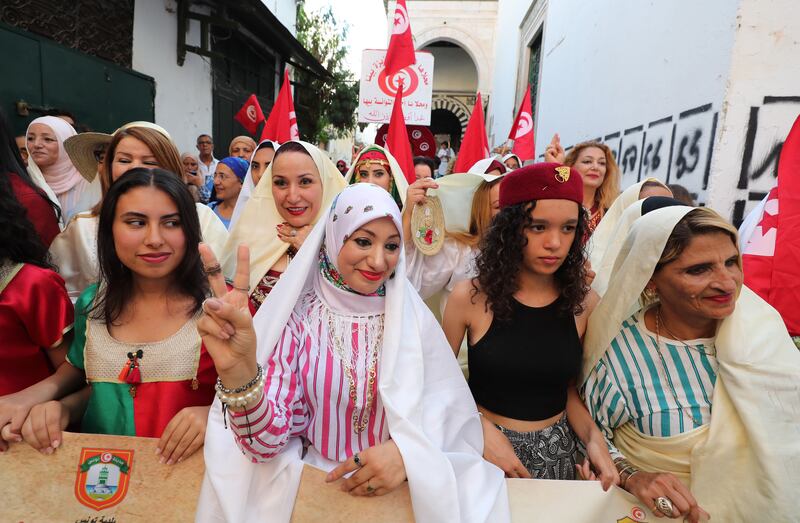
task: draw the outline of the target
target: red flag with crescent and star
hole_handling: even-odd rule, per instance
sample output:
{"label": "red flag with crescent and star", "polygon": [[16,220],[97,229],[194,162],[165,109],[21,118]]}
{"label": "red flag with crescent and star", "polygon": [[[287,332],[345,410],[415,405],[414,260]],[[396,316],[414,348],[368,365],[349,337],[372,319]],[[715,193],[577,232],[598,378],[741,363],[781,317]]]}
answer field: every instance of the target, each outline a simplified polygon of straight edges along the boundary
{"label": "red flag with crescent and star", "polygon": [[531,98],[530,89],[529,85],[524,96],[516,118],[512,126],[508,139],[513,141],[513,145],[512,152],[519,157],[521,161],[531,160],[535,158],[534,149],[534,135]]}
{"label": "red flag with crescent and star", "polygon": [[261,107],[255,94],[251,94],[245,103],[234,117],[250,134],[254,135],[257,133],[258,125],[265,120]]}
{"label": "red flag with crescent and star", "polygon": [[261,135],[260,140],[270,140],[282,143],[292,140],[299,140],[299,134],[291,90],[291,86],[289,78],[288,69],[286,69],[284,75],[284,80],[275,103],[265,124]]}
{"label": "red flag with crescent and star", "polygon": [[488,157],[489,155],[488,139],[486,133],[482,100],[480,92],[477,92],[476,101],[465,131],[464,136],[456,160],[453,173],[466,173],[474,163]]}
{"label": "red flag with crescent and star", "polygon": [[402,109],[404,88],[401,82],[396,94],[386,140],[386,147],[398,163],[405,177],[409,184],[414,183],[416,179],[411,148],[406,128],[404,114]]}
{"label": "red flag with crescent and star", "polygon": [[417,62],[416,60],[409,17],[405,0],[396,0],[395,9],[392,22],[392,32],[388,48],[384,62],[384,66],[387,75],[391,76],[402,69]]}
{"label": "red flag with crescent and star", "polygon": [[745,246],[742,258],[745,284],[776,309],[781,315],[790,334],[794,336],[800,335],[800,259],[800,117],[798,117],[782,147],[779,159],[777,185],[769,193],[759,220]]}

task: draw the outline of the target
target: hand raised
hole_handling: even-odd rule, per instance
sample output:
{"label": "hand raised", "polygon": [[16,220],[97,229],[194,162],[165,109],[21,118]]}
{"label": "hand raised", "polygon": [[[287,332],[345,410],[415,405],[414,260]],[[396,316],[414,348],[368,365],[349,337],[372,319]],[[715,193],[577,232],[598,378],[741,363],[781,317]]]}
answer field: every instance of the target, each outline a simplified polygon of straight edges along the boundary
{"label": "hand raised", "polygon": [[420,178],[410,185],[407,190],[406,205],[407,208],[413,208],[414,205],[424,203],[428,189],[437,189],[439,186],[432,178]]}
{"label": "hand raised", "polygon": [[212,250],[201,242],[199,249],[208,277],[209,283],[214,296],[203,303],[203,314],[198,322],[197,326],[206,348],[213,360],[219,377],[227,387],[233,388],[248,382],[256,374],[256,337],[248,307],[249,291],[249,250],[247,246],[239,245],[237,253],[237,265],[232,289],[228,290],[218,262]]}
{"label": "hand raised", "polygon": [[544,158],[545,162],[554,163],[559,163],[563,164],[565,160],[565,150],[561,144],[559,134],[555,133],[550,143],[545,149]]}

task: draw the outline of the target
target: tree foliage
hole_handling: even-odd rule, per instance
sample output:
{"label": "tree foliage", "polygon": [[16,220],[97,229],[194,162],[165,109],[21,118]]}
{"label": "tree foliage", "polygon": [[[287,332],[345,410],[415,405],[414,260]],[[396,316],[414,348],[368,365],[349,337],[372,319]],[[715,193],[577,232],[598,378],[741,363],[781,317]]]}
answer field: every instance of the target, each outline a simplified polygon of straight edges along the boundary
{"label": "tree foliage", "polygon": [[321,79],[303,70],[295,70],[296,100],[298,126],[304,139],[313,142],[327,141],[332,138],[342,137],[355,128],[359,86],[357,81],[347,68],[345,61],[348,50],[345,42],[348,29],[347,24],[337,24],[330,6],[310,14],[306,13],[303,2],[299,2],[297,9],[297,38],[304,46],[331,74],[331,78]]}

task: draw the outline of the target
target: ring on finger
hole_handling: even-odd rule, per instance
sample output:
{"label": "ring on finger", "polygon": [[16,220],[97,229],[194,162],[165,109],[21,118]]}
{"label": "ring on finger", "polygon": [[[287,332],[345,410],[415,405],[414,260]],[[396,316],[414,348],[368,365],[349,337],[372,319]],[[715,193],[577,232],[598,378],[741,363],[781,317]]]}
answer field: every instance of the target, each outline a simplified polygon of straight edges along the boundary
{"label": "ring on finger", "polygon": [[655,503],[655,509],[663,514],[668,517],[673,517],[674,513],[674,509],[672,501],[668,498],[663,496],[656,498]]}
{"label": "ring on finger", "polygon": [[356,465],[360,468],[364,466],[365,464],[361,461],[359,453],[355,453],[353,456],[353,459]]}
{"label": "ring on finger", "polygon": [[289,235],[293,237],[296,237],[297,235],[297,231],[296,229],[292,229]]}
{"label": "ring on finger", "polygon": [[204,271],[207,275],[212,276],[219,274],[223,271],[219,263],[206,267],[204,267]]}
{"label": "ring on finger", "polygon": [[375,487],[374,489],[369,483],[369,479],[367,482],[366,492],[371,494],[372,493],[375,491]]}

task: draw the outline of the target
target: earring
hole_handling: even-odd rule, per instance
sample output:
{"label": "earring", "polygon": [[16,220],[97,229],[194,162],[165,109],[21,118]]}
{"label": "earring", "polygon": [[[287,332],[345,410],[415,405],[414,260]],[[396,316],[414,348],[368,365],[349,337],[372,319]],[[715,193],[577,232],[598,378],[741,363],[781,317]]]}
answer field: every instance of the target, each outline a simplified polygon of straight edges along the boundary
{"label": "earring", "polygon": [[645,297],[646,298],[648,302],[653,302],[657,301],[659,297],[657,289],[648,287],[646,287],[643,292]]}

